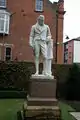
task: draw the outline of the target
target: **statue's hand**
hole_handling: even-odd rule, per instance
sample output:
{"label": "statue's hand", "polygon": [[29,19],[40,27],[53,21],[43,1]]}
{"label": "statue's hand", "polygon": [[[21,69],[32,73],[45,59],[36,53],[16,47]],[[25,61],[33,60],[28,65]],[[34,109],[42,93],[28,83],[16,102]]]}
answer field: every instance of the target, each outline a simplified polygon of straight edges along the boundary
{"label": "statue's hand", "polygon": [[31,43],[29,43],[30,47],[34,49],[34,45]]}
{"label": "statue's hand", "polygon": [[33,45],[32,44],[28,44],[31,45],[29,46],[33,48]]}
{"label": "statue's hand", "polygon": [[50,43],[51,37],[51,36],[48,36],[46,40],[48,44],[49,41]]}

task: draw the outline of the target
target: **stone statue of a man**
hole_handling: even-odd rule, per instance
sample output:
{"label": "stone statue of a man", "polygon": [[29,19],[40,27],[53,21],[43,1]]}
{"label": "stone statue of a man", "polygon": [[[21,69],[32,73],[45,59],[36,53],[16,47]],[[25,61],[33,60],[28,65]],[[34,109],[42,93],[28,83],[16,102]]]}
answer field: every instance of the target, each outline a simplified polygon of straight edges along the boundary
{"label": "stone statue of a man", "polygon": [[32,26],[30,35],[29,44],[33,49],[35,58],[35,63],[36,71],[35,75],[39,75],[39,58],[41,53],[43,57],[43,70],[42,74],[50,76],[52,75],[51,68],[51,62],[53,58],[53,40],[51,38],[51,33],[48,25],[44,24],[44,19],[45,19],[43,15],[41,15],[37,18],[37,22],[36,24]]}

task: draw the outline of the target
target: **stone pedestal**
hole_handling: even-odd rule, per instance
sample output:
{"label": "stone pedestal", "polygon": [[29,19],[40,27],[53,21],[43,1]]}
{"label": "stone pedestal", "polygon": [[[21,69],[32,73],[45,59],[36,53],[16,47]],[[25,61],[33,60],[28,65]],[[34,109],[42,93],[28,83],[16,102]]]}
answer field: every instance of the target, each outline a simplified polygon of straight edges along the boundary
{"label": "stone pedestal", "polygon": [[52,116],[53,115],[53,118],[55,116],[56,119],[58,120],[60,117],[60,110],[58,106],[58,102],[56,98],[56,81],[53,76],[51,77],[49,77],[40,75],[38,76],[32,76],[29,82],[29,95],[27,97],[27,101],[28,102],[24,103],[24,108],[26,112],[25,113],[26,118],[30,117],[39,116],[39,118],[42,114],[46,114],[45,116],[49,114],[52,114],[52,115],[49,115]]}

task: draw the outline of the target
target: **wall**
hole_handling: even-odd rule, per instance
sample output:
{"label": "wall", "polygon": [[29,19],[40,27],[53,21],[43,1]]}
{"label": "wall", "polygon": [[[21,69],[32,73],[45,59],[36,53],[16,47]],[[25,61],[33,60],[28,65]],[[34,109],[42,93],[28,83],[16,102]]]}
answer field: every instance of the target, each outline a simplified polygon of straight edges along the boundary
{"label": "wall", "polygon": [[74,55],[73,62],[76,63],[80,63],[80,53],[79,55],[80,49],[80,41],[74,41]]}
{"label": "wall", "polygon": [[73,50],[74,40],[72,40],[68,42],[68,64],[72,64],[73,62]]}
{"label": "wall", "polygon": [[[10,20],[10,32],[8,36],[0,37],[0,43],[5,44],[5,43],[13,45],[12,46],[12,60],[13,60],[17,57],[19,61],[31,61],[29,62],[33,61],[34,58],[32,49],[30,48],[28,43],[29,41],[29,36],[31,28],[32,25],[35,24],[37,16],[40,14],[44,14],[45,15],[45,19],[46,19],[45,23],[49,25],[51,30],[53,40],[55,41],[56,39],[56,26],[55,28],[56,22],[56,16],[55,12],[56,8],[55,6],[57,5],[51,5],[53,4],[48,1],[49,0],[44,0],[44,11],[43,13],[35,12],[35,0],[6,0],[8,1],[7,3],[7,7],[8,11],[12,14]],[[58,38],[59,36],[61,43],[63,39],[62,37],[63,31],[62,25],[63,23],[62,21],[64,20],[60,20],[58,25],[60,29],[62,30],[58,32]],[[1,46],[1,55],[2,53],[1,57],[3,61],[4,60],[4,56],[5,48],[4,46]],[[58,53],[58,59],[60,59],[60,64],[62,61],[62,46],[60,50],[59,48],[60,53]],[[55,58],[55,45],[54,47],[54,60]],[[59,60],[58,61],[59,63]]]}

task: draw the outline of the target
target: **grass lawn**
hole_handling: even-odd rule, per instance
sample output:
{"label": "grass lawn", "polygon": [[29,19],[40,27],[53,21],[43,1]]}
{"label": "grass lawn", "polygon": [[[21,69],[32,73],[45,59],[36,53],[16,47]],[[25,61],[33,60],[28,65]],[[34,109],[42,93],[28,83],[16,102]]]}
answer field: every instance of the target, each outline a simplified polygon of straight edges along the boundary
{"label": "grass lawn", "polygon": [[75,111],[80,111],[80,101],[72,101],[67,103],[75,109],[77,110]]}
{"label": "grass lawn", "polygon": [[72,112],[76,110],[74,109],[70,106],[69,105],[64,103],[65,102],[59,102],[59,105],[61,110],[61,114],[62,120],[77,120],[73,118],[75,117],[72,117],[69,113],[69,111]]}
{"label": "grass lawn", "polygon": [[0,99],[0,120],[17,120],[17,111],[21,109],[22,105],[24,100],[22,99]]}
{"label": "grass lawn", "polygon": [[[22,104],[23,106],[24,99],[0,99],[0,120],[17,120],[17,111],[18,111],[22,109]],[[63,102],[59,102],[59,105],[61,109],[61,112],[62,120],[75,120],[69,113],[68,111],[72,111],[70,112],[75,111],[73,108]]]}

